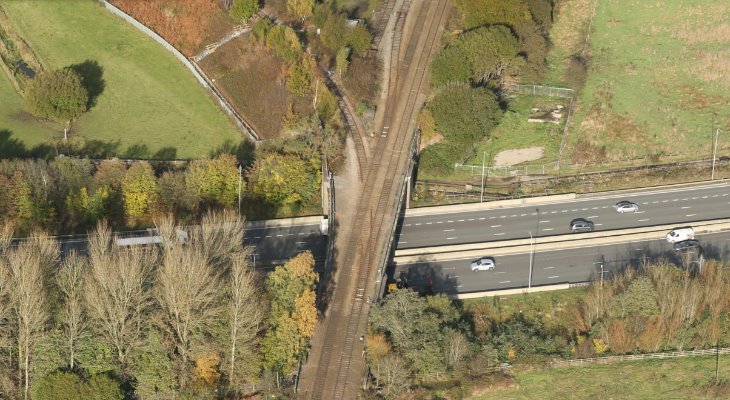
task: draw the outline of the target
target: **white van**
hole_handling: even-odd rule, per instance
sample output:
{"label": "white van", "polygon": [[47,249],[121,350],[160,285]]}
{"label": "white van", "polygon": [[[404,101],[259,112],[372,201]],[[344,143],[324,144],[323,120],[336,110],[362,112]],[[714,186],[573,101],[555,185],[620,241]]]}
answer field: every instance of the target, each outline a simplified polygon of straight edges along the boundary
{"label": "white van", "polygon": [[690,227],[683,227],[681,228],[676,228],[669,232],[666,236],[666,240],[670,243],[675,243],[687,240],[694,239],[694,230]]}

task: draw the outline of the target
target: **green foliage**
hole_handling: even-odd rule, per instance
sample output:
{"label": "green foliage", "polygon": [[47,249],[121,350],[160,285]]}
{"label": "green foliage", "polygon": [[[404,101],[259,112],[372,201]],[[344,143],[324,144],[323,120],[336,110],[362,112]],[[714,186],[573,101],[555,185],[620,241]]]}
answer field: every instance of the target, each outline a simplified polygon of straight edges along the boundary
{"label": "green foliage", "polygon": [[348,56],[349,58],[349,48],[343,47],[337,52],[335,65],[337,71],[338,77],[342,78],[343,74],[346,73],[349,65]]}
{"label": "green foliage", "polygon": [[127,171],[122,181],[122,189],[124,204],[125,216],[130,221],[135,221],[151,212],[157,203],[157,185],[155,176],[149,163],[143,162],[139,162],[132,165]]}
{"label": "green foliage", "polygon": [[511,351],[513,356],[525,360],[532,360],[537,356],[569,356],[570,348],[567,338],[556,335],[552,335],[543,328],[542,322],[538,319],[529,319],[519,314],[493,325],[493,329],[488,337],[489,342],[501,353],[502,359],[506,359]]}
{"label": "green foliage", "polygon": [[317,309],[315,305],[315,289],[318,275],[314,270],[314,260],[310,251],[302,253],[288,261],[284,266],[277,267],[274,271],[269,274],[267,281],[267,291],[271,304],[271,311],[268,324],[269,328],[262,343],[262,350],[266,367],[271,370],[286,373],[293,372],[297,359],[306,348],[306,343],[313,333],[317,318]]}
{"label": "green foliage", "polygon": [[87,372],[92,375],[116,372],[117,369],[116,355],[112,346],[102,340],[97,336],[89,335],[82,338],[78,341],[75,356],[78,366]]}
{"label": "green foliage", "polygon": [[135,393],[142,398],[151,398],[160,397],[164,398],[173,394],[176,386],[176,378],[172,363],[165,345],[160,334],[155,329],[147,332],[145,343],[134,353],[131,364],[131,368],[136,379]]}
{"label": "green foliage", "polygon": [[[191,163],[187,171],[187,181],[190,186],[196,189],[198,196],[205,201],[223,206],[232,206],[237,200],[239,192],[239,172],[237,166],[237,162],[234,156],[227,154],[218,156],[216,159],[208,160],[196,160]],[[241,190],[245,190],[245,185],[242,184]]]}
{"label": "green foliage", "polygon": [[312,65],[308,57],[304,56],[290,67],[287,82],[287,90],[294,95],[303,95],[308,94],[312,90],[313,76],[314,72],[313,71]]}
{"label": "green foliage", "polygon": [[625,291],[613,297],[610,304],[610,314],[616,318],[624,318],[635,315],[638,315],[647,317],[659,314],[659,307],[657,301],[657,292],[650,278],[644,276],[633,280],[628,286]]}
{"label": "green foliage", "polygon": [[303,19],[308,17],[312,15],[313,10],[314,6],[314,0],[287,0],[287,10],[290,14],[298,17]]}
{"label": "green foliage", "polygon": [[307,201],[318,193],[321,176],[321,172],[315,170],[307,163],[300,158],[293,155],[273,153],[256,160],[247,172],[253,195],[272,205],[290,206]]}
{"label": "green foliage", "polygon": [[253,35],[259,43],[265,43],[269,30],[274,26],[272,22],[267,18],[261,18],[253,25],[252,30]]}
{"label": "green foliage", "polygon": [[116,399],[121,400],[125,397],[120,387],[120,383],[116,380],[106,375],[92,375],[87,381],[72,372],[56,371],[38,380],[33,384],[32,391],[32,398],[35,400],[112,400]]}
{"label": "green foliage", "polygon": [[321,28],[320,39],[327,50],[330,54],[335,55],[339,49],[349,46],[356,55],[362,55],[369,49],[372,42],[372,35],[365,26],[360,24],[350,27],[347,24],[347,16],[342,13],[334,11],[327,3],[317,6],[313,20],[314,25]]}
{"label": "green foliage", "polygon": [[185,173],[176,171],[167,171],[162,174],[158,180],[158,191],[160,198],[160,202],[164,210],[172,213],[177,216],[184,216],[197,211],[200,200],[197,189],[187,182]]}
{"label": "green foliage", "polygon": [[372,35],[363,24],[357,24],[356,26],[352,27],[348,35],[347,42],[348,44],[356,55],[364,55],[370,47],[373,39]]}
{"label": "green foliage", "polygon": [[297,36],[293,29],[285,25],[275,25],[269,29],[266,35],[266,43],[271,48],[280,56],[289,63],[293,63],[301,57],[301,45]]}
{"label": "green foliage", "polygon": [[229,11],[230,16],[237,20],[246,20],[252,17],[259,9],[259,0],[234,0],[232,5]]}
{"label": "green foliage", "polygon": [[525,60],[519,54],[521,47],[517,39],[506,26],[493,26],[491,27],[481,27],[467,32],[459,36],[454,42],[450,44],[436,57],[432,63],[431,79],[434,85],[439,86],[449,82],[458,81],[464,82],[470,79],[475,83],[484,83],[493,79],[500,79],[505,75],[517,75]]}
{"label": "green foliage", "polygon": [[80,76],[70,68],[62,69],[38,74],[27,86],[25,96],[26,105],[31,113],[42,117],[69,120],[77,117],[87,110],[88,94],[81,82]]}

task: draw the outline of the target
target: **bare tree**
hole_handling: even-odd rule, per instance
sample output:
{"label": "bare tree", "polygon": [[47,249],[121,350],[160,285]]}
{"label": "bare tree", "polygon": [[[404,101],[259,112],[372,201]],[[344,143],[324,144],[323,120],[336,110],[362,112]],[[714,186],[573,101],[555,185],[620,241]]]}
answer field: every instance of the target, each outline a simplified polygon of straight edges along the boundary
{"label": "bare tree", "polygon": [[[155,293],[157,302],[160,308],[163,324],[175,342],[177,354],[184,372],[189,359],[191,344],[195,334],[202,330],[212,322],[220,313],[218,292],[220,288],[220,281],[219,277],[206,262],[205,257],[194,246],[178,245],[165,247],[162,263],[157,272],[156,289]],[[181,386],[185,384],[186,376],[182,372],[179,377]]]}
{"label": "bare tree", "polygon": [[116,349],[118,361],[124,366],[127,362],[129,353],[140,338],[145,314],[150,304],[150,296],[149,291],[150,277],[155,254],[147,248],[134,247],[129,249],[115,250],[111,243],[111,234],[106,224],[99,224],[96,234],[90,235],[89,250],[90,267],[84,290],[85,305],[90,317],[91,324]]}
{"label": "bare tree", "polygon": [[243,380],[236,366],[237,359],[241,357],[244,365],[250,365],[249,361],[254,357],[255,352],[256,340],[261,329],[266,310],[262,306],[260,299],[260,291],[255,284],[248,261],[251,249],[247,249],[244,253],[234,259],[229,272],[229,282],[228,313],[230,348],[230,360],[228,372],[230,385],[235,389]]}
{"label": "bare tree", "polygon": [[83,305],[83,287],[88,265],[86,258],[79,256],[74,250],[65,259],[57,275],[57,284],[64,300],[63,319],[63,335],[67,346],[68,354],[68,367],[73,370],[75,366],[76,347],[79,340],[83,338],[86,333],[87,322]]}
{"label": "bare tree", "polygon": [[191,244],[198,249],[199,252],[204,255],[207,264],[219,272],[229,267],[236,256],[244,251],[244,247],[243,243],[245,230],[244,220],[237,214],[230,212],[225,212],[221,213],[209,213],[204,216],[199,227],[191,230]]}
{"label": "bare tree", "polygon": [[458,365],[466,356],[469,350],[469,343],[466,337],[461,332],[455,331],[449,334],[448,339],[448,348],[446,349],[447,363],[454,370]]}
{"label": "bare tree", "polygon": [[37,336],[43,329],[49,317],[46,290],[46,278],[50,273],[52,265],[56,262],[59,252],[58,243],[51,239],[46,235],[41,234],[14,249],[8,249],[2,261],[2,267],[9,286],[8,291],[9,305],[15,320],[15,324],[18,349],[18,365],[19,379],[24,385],[24,398],[28,399],[30,380],[29,372],[32,352]]}

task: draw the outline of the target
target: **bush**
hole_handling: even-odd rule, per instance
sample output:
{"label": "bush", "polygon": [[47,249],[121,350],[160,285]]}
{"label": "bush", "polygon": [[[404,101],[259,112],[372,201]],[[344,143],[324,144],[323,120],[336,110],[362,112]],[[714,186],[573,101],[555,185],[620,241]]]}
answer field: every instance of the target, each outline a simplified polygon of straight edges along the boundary
{"label": "bush", "polygon": [[87,110],[88,94],[82,83],[81,78],[76,72],[69,68],[42,73],[29,82],[25,95],[25,102],[28,109],[32,114],[42,117],[69,120],[79,116],[83,112]]}
{"label": "bush", "polygon": [[71,372],[57,371],[43,377],[35,381],[32,388],[32,398],[35,400],[105,400],[124,399],[124,394],[120,387],[120,382],[104,374],[98,375],[93,375],[88,381]]}
{"label": "bush", "polygon": [[259,4],[258,0],[235,0],[229,12],[232,18],[239,20],[246,20],[250,18],[257,12],[259,8]]}

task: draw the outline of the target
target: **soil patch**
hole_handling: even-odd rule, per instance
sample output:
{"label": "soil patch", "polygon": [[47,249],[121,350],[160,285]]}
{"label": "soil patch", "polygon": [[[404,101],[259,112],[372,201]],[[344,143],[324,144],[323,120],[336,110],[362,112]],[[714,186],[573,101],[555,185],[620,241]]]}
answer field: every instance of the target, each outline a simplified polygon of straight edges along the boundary
{"label": "soil patch", "polygon": [[515,149],[502,151],[495,156],[494,161],[494,166],[501,167],[506,167],[530,161],[538,160],[544,156],[545,147],[529,147],[531,148]]}

